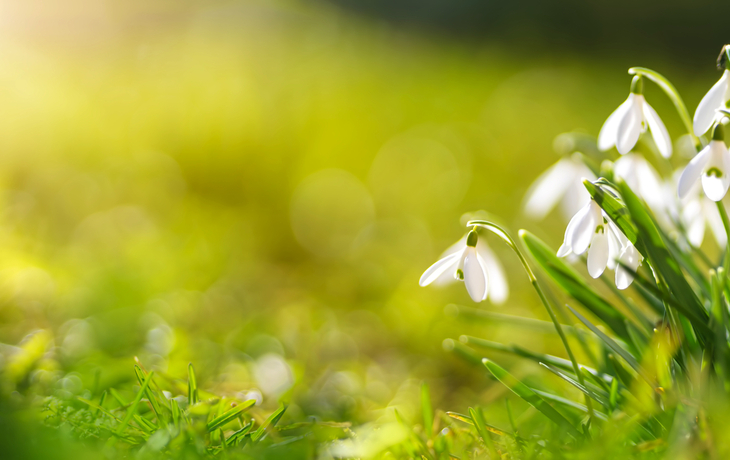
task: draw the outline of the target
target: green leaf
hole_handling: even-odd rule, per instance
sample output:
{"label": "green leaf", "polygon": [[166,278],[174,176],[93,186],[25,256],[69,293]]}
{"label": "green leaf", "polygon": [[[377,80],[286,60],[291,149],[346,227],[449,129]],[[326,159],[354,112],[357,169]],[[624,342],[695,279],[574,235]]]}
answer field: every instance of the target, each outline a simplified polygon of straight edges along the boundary
{"label": "green leaf", "polygon": [[600,319],[618,336],[628,341],[630,338],[623,315],[591,288],[583,278],[567,263],[562,259],[557,257],[554,251],[538,238],[529,232],[523,230],[520,234],[521,239],[535,260],[541,267],[561,288],[578,301]]}
{"label": "green leaf", "polygon": [[[468,424],[470,425],[474,425],[474,422],[471,417],[466,415],[451,411],[447,411],[446,415],[452,418]],[[487,430],[491,432],[500,436],[506,435],[514,437],[515,435],[506,431],[497,428],[485,422],[484,425]]]}
{"label": "green leaf", "polygon": [[495,363],[487,359],[483,359],[483,363],[495,378],[501,382],[514,393],[555,423],[562,429],[566,430],[570,435],[577,439],[581,438],[580,432],[562,415],[526,385],[517,379]]}
{"label": "green leaf", "polygon": [[650,261],[653,268],[664,280],[669,291],[678,301],[675,305],[678,310],[687,317],[698,331],[706,336],[711,333],[708,323],[709,316],[685,278],[677,261],[671,254],[653,220],[642,204],[640,200],[622,180],[619,184],[619,189],[633,221],[637,228],[640,242],[636,247]]}
{"label": "green leaf", "polygon": [[253,422],[250,422],[243,427],[232,434],[225,441],[225,445],[230,446],[235,445],[245,436],[249,433],[253,426]]}
{"label": "green leaf", "polygon": [[424,424],[424,431],[426,434],[427,438],[431,438],[433,430],[433,424],[434,420],[430,396],[429,388],[426,382],[423,382],[421,386],[421,405],[422,413]]}
{"label": "green leaf", "polygon": [[631,219],[629,211],[623,202],[610,189],[611,184],[603,178],[600,178],[594,183],[586,179],[582,182],[594,200],[605,212],[631,242],[636,246],[638,237],[637,229]]}
{"label": "green leaf", "polygon": [[[150,386],[148,386],[145,392],[146,396],[150,403],[154,412],[157,417],[158,421],[165,421],[168,417],[163,416],[163,412],[157,397]],[[142,384],[146,375],[139,365],[135,365],[134,370],[139,383]],[[159,424],[155,424],[155,428],[157,428]],[[147,421],[151,423],[153,422]]]}
{"label": "green leaf", "polygon": [[234,407],[227,411],[210,421],[207,425],[207,431],[212,432],[238,417],[242,413],[247,410],[255,404],[256,400],[252,399],[244,402]]}
{"label": "green leaf", "polygon": [[[573,401],[567,399],[550,393],[533,388],[532,390],[541,397],[548,400],[579,410],[585,413],[588,413],[588,408],[583,404]],[[594,409],[593,412],[596,417],[601,420],[607,421],[608,417],[606,414],[601,412]]]}
{"label": "green leaf", "polygon": [[199,402],[198,389],[194,369],[192,363],[189,363],[188,370],[189,377],[188,382],[188,404],[192,406],[193,405]]}
{"label": "green leaf", "polygon": [[558,369],[554,367],[544,363],[540,363],[543,367],[547,369],[568,383],[573,386],[586,395],[593,399],[597,402],[605,407],[608,407],[608,403],[607,398],[601,395],[562,372]]}
{"label": "green leaf", "polygon": [[499,458],[493,442],[486,427],[486,423],[481,409],[474,409],[470,407],[469,410],[470,415],[474,423],[474,425],[479,435],[482,439],[490,452],[490,458]]}
{"label": "green leaf", "polygon": [[136,412],[137,408],[151,381],[155,371],[151,371],[147,376],[147,377],[141,385],[141,387],[134,400],[132,404],[127,411],[125,416],[121,423],[118,426],[116,432],[117,435],[121,436],[128,424],[131,419]]}
{"label": "green leaf", "polygon": [[259,441],[264,434],[266,429],[270,426],[275,426],[278,421],[283,415],[287,408],[287,405],[282,405],[268,417],[264,423],[253,433],[251,437],[253,442]]}
{"label": "green leaf", "polygon": [[568,309],[587,327],[603,341],[606,345],[623,358],[626,363],[647,381],[652,388],[656,386],[648,375],[641,367],[632,355],[594,325],[574,309],[567,304]]}

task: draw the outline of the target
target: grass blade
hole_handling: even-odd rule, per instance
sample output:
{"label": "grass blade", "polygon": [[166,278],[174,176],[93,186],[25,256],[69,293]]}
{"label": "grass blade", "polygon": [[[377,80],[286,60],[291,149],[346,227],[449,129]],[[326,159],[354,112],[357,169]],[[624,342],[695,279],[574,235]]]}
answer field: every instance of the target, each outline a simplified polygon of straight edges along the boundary
{"label": "grass blade", "polygon": [[210,433],[223,426],[227,423],[233,420],[239,416],[245,411],[254,405],[256,401],[255,399],[250,399],[234,407],[227,411],[210,421],[207,425],[207,431]]}
{"label": "grass blade", "polygon": [[147,376],[142,385],[133,402],[129,408],[124,418],[117,428],[116,433],[119,436],[121,436],[128,424],[131,419],[136,412],[136,410],[152,379],[155,371],[151,371]]}
{"label": "grass blade", "polygon": [[653,389],[655,385],[647,374],[641,367],[633,356],[627,351],[617,344],[614,340],[609,337],[574,309],[568,305],[566,305],[569,310],[589,329],[601,339],[606,345],[623,358],[625,362],[649,383],[649,384]]}
{"label": "grass blade", "polygon": [[256,430],[251,437],[252,441],[256,442],[260,440],[269,426],[274,427],[279,420],[283,415],[287,408],[287,405],[282,405],[268,417],[264,423]]}
{"label": "grass blade", "polygon": [[192,363],[189,363],[188,368],[188,372],[189,376],[188,381],[188,404],[192,406],[193,405],[199,402],[198,390],[197,383],[194,370]]}
{"label": "grass blade", "polygon": [[505,385],[514,393],[555,423],[562,429],[566,430],[569,434],[577,439],[581,438],[580,432],[562,415],[526,385],[517,379],[495,363],[484,358],[483,363],[496,379]]}
{"label": "grass blade", "polygon": [[474,409],[470,407],[469,412],[474,423],[475,428],[490,452],[490,457],[495,459],[499,457],[498,456],[496,449],[487,429],[486,428],[486,423],[481,409]]}
{"label": "grass blade", "polygon": [[434,420],[429,389],[428,385],[424,381],[421,386],[421,405],[422,413],[424,424],[424,431],[426,434],[427,438],[431,438],[433,430],[433,424]]}

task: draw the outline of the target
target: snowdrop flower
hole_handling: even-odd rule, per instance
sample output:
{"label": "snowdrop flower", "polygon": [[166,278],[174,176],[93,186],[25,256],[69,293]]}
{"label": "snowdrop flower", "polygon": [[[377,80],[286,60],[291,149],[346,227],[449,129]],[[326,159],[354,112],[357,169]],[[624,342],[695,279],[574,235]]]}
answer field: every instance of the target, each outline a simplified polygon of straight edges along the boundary
{"label": "snowdrop flower", "polygon": [[[588,251],[587,266],[589,274],[594,278],[600,277],[607,267],[615,271],[615,282],[618,289],[625,289],[633,282],[633,274],[639,267],[643,258],[635,247],[623,234],[613,222],[608,219],[595,201],[592,200],[572,218],[566,230],[564,241],[557,254],[560,258],[572,254],[580,255]],[[629,267],[631,271],[627,270],[624,266]]]}
{"label": "snowdrop flower", "polygon": [[621,157],[614,162],[613,169],[613,174],[615,179],[621,179],[641,198],[642,198],[653,211],[658,214],[663,214],[666,210],[666,204],[664,200],[664,190],[662,181],[659,175],[652,165],[641,155],[634,153],[630,153]]}
{"label": "snowdrop flower", "polygon": [[642,93],[644,87],[640,76],[635,76],[631,85],[631,92],[626,101],[619,106],[607,119],[600,130],[598,140],[598,146],[600,150],[610,150],[614,145],[622,156],[633,149],[640,136],[648,127],[656,145],[663,157],[668,158],[672,155],[672,143],[666,128],[656,112],[646,101]]}
{"label": "snowdrop flower", "polygon": [[667,186],[672,188],[667,195],[670,205],[669,211],[675,222],[679,222],[685,230],[687,239],[690,245],[694,247],[700,247],[703,243],[706,229],[709,225],[712,235],[720,247],[725,248],[727,237],[716,203],[705,196],[700,182],[696,181],[683,199],[677,201],[675,192],[681,171],[674,173],[673,183],[669,182]]}
{"label": "snowdrop flower", "polygon": [[590,201],[590,196],[583,184],[583,179],[595,180],[596,178],[592,171],[580,160],[580,156],[576,153],[572,156],[563,158],[543,172],[528,189],[524,204],[524,212],[533,219],[542,219],[559,203],[564,214],[569,218]]}
{"label": "snowdrop flower", "polygon": [[467,236],[445,251],[441,258],[424,272],[419,281],[420,286],[426,286],[432,283],[442,284],[451,279],[463,281],[470,296],[475,302],[480,302],[489,296],[494,303],[502,303],[507,299],[508,289],[503,268],[487,245],[479,239],[476,230],[471,230]]}
{"label": "snowdrop flower", "polygon": [[702,186],[707,197],[713,201],[720,201],[726,194],[730,185],[730,153],[724,142],[722,124],[718,123],[714,129],[712,141],[690,161],[684,170],[679,180],[678,187],[678,195],[681,200],[686,197],[694,184],[701,178]]}
{"label": "snowdrop flower", "polygon": [[717,110],[725,108],[726,104],[730,98],[730,72],[726,69],[719,80],[712,87],[702,99],[699,104],[694,115],[693,128],[695,135],[699,136],[705,133],[715,122],[719,122],[724,115],[718,113]]}

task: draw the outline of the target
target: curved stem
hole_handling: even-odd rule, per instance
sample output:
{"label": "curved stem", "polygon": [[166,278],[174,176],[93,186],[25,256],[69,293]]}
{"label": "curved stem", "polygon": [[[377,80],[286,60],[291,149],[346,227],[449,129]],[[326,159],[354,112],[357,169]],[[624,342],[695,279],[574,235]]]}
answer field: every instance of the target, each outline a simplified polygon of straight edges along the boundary
{"label": "curved stem", "polygon": [[647,68],[639,67],[633,67],[628,70],[629,75],[640,75],[649,79],[659,86],[672,101],[688,133],[691,137],[696,148],[699,152],[702,146],[698,138],[694,133],[692,119],[681,97],[675,87],[662,75],[657,72]]}
{"label": "curved stem", "polygon": [[[492,232],[501,238],[513,251],[518,257],[532,285],[546,309],[561,340],[572,364],[576,376],[581,384],[584,385],[584,378],[576,359],[571,349],[566,336],[558,320],[554,310],[548,300],[527,260],[514,241],[505,230],[498,225],[485,220],[472,220],[467,223],[466,227],[476,226],[484,228]],[[585,400],[590,416],[594,417],[591,399],[587,395]]]}

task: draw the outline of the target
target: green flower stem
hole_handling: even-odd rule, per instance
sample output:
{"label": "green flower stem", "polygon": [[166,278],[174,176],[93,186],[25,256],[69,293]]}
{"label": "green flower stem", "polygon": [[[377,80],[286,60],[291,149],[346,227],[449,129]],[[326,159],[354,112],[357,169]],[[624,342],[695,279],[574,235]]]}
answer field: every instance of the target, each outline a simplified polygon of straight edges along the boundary
{"label": "green flower stem", "polygon": [[703,147],[698,137],[694,133],[692,119],[681,97],[675,87],[662,75],[657,72],[647,68],[639,67],[633,67],[628,70],[629,75],[639,75],[649,79],[659,86],[667,95],[673,103],[688,133],[692,139],[695,146],[698,151]]}
{"label": "green flower stem", "polygon": [[[506,231],[496,224],[483,220],[472,220],[467,223],[467,227],[476,226],[482,227],[494,233],[502,239],[513,251],[518,257],[532,285],[546,309],[563,344],[568,355],[577,378],[582,385],[584,385],[584,378],[576,359],[571,349],[566,336],[552,306],[548,300],[535,275],[523,254],[517,246],[515,242]],[[586,406],[591,417],[594,417],[592,403],[589,397],[585,395]]]}

